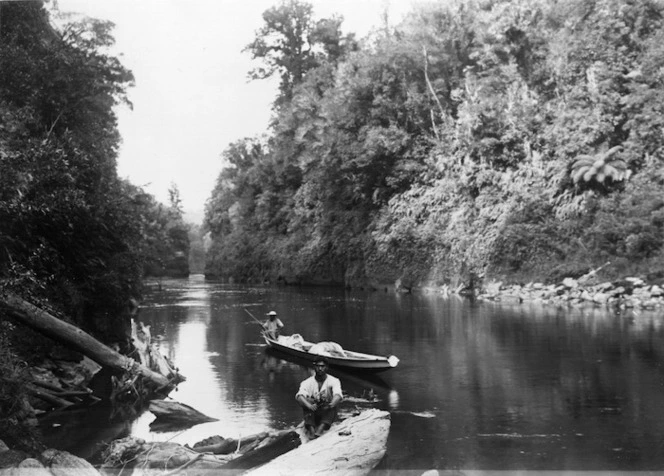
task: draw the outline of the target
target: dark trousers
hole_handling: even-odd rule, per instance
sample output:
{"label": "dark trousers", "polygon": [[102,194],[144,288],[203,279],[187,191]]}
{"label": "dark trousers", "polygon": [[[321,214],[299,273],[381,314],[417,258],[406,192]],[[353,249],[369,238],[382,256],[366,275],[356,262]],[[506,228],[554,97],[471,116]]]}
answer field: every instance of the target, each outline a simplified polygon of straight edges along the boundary
{"label": "dark trousers", "polygon": [[337,416],[337,409],[332,407],[326,406],[321,406],[316,411],[312,411],[307,409],[303,409],[304,419],[305,426],[310,426],[316,429],[320,424],[324,423],[331,426],[335,420]]}

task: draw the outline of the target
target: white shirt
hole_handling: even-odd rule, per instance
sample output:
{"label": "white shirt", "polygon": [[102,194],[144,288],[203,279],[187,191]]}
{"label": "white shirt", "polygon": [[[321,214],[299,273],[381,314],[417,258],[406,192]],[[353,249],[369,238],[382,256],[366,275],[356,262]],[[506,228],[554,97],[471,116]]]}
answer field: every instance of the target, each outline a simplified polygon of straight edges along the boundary
{"label": "white shirt", "polygon": [[339,397],[343,398],[340,380],[337,378],[328,374],[319,389],[318,382],[313,375],[302,382],[296,395],[296,398],[301,395],[309,398],[313,398],[316,401],[323,401],[330,403],[334,395],[338,395]]}
{"label": "white shirt", "polygon": [[268,319],[264,324],[264,326],[268,333],[273,333],[278,330],[284,326],[281,320],[277,318],[273,319],[275,320]]}

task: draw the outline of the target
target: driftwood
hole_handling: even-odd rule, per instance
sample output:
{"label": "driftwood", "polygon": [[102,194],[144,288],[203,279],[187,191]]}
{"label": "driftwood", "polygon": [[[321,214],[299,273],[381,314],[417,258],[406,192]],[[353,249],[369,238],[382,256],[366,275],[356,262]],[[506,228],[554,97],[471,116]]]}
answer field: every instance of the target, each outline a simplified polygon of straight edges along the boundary
{"label": "driftwood", "polygon": [[151,382],[159,389],[171,388],[177,381],[181,381],[185,378],[179,375],[175,379],[171,379],[152,370],[117,352],[103,344],[82,330],[57,318],[49,313],[31,304],[12,293],[5,293],[0,296],[0,300],[7,308],[12,317],[46,335],[74,348],[101,365],[117,371],[131,371],[139,374],[144,378]]}
{"label": "driftwood", "polygon": [[163,354],[159,350],[157,345],[152,342],[150,327],[143,324],[132,319],[131,324],[131,330],[132,342],[139,356],[141,363],[147,367],[159,373],[168,377],[177,378],[177,371]]}
{"label": "driftwood", "polygon": [[118,470],[131,472],[132,468],[144,470],[148,474],[158,475],[177,474],[195,475],[200,474],[208,475],[215,474],[226,464],[228,458],[199,453],[187,447],[171,442],[149,442],[133,437],[129,437],[113,441],[103,452],[104,462],[101,469],[106,474],[116,474]]}
{"label": "driftwood", "polygon": [[301,445],[301,439],[297,432],[290,431],[278,436],[267,438],[268,442],[263,445],[263,442],[256,442],[259,446],[232,460],[222,467],[223,471],[234,469],[248,469],[256,467],[266,463],[283,454],[296,448]]}
{"label": "driftwood", "polygon": [[194,445],[194,450],[201,453],[228,454],[238,451],[246,450],[247,446],[257,441],[261,441],[270,435],[266,432],[250,435],[239,440],[231,438],[223,439],[217,443],[207,444],[202,445],[198,444]]}
{"label": "driftwood", "polygon": [[[171,442],[149,442],[133,437],[115,440],[104,450],[102,470],[106,474],[116,472],[120,467],[124,470],[139,469],[144,471],[149,470],[149,474],[165,476],[176,475],[195,475],[208,476],[212,474],[231,475],[240,473],[263,464],[301,445],[300,435],[293,429],[274,432],[263,432],[246,438],[246,443],[237,451],[222,455],[213,455],[208,452],[200,452],[204,447],[199,445],[194,449]],[[207,440],[216,440],[222,437],[213,437]],[[234,440],[236,450],[239,441]]]}
{"label": "driftwood", "polygon": [[29,382],[26,387],[30,394],[52,405],[57,408],[66,408],[74,405],[78,405],[86,403],[96,403],[101,399],[96,397],[89,388],[83,388],[79,390],[71,389],[66,389],[37,379]]}
{"label": "driftwood", "polygon": [[373,409],[369,409],[334,426],[322,436],[280,456],[268,463],[245,474],[253,476],[287,476],[321,474],[329,475],[342,474],[351,474],[357,476],[366,475],[377,465],[385,454],[390,425],[389,412]]}
{"label": "driftwood", "polygon": [[52,392],[39,387],[33,384],[29,383],[26,386],[27,391],[32,395],[40,399],[45,401],[54,406],[58,408],[65,408],[74,405],[74,402],[72,402],[59,396]]}
{"label": "driftwood", "polygon": [[38,380],[31,381],[35,385],[51,391],[56,393],[58,396],[66,398],[67,397],[82,397],[89,398],[93,392],[89,388],[85,388],[81,390],[73,390],[65,389],[49,383]]}
{"label": "driftwood", "polygon": [[151,423],[150,428],[154,431],[175,431],[188,428],[198,424],[207,422],[218,421],[218,419],[208,416],[187,405],[171,400],[152,400],[149,405],[149,410],[157,417],[155,421]]}

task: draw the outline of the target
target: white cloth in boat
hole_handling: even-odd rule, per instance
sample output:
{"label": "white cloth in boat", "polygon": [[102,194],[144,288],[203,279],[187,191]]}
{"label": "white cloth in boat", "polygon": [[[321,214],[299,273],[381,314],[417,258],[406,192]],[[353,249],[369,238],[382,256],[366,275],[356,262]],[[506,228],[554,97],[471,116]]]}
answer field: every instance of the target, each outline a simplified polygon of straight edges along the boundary
{"label": "white cloth in boat", "polygon": [[300,395],[302,395],[308,398],[312,398],[317,402],[323,402],[330,403],[334,395],[338,395],[343,398],[342,390],[340,380],[333,376],[328,374],[320,389],[317,381],[313,375],[301,382],[296,398]]}
{"label": "white cloth in boat", "polygon": [[309,353],[328,356],[345,357],[344,349],[337,343],[333,342],[320,342],[311,346],[308,351]]}
{"label": "white cloth in boat", "polygon": [[338,357],[346,357],[343,347],[335,342],[321,342],[314,344],[307,348],[304,345],[304,340],[300,334],[294,334],[290,336],[279,336],[277,340],[280,344],[307,351],[310,353],[320,355]]}
{"label": "white cloth in boat", "polygon": [[277,340],[280,344],[300,349],[304,349],[304,340],[300,334],[294,334],[290,336],[284,336],[280,335]]}

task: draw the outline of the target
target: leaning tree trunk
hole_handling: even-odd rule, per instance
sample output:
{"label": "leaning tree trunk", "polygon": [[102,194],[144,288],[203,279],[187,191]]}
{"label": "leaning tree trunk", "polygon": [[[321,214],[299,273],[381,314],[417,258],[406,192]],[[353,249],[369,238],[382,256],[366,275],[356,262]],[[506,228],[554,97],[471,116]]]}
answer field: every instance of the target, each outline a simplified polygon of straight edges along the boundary
{"label": "leaning tree trunk", "polygon": [[0,296],[0,303],[4,304],[12,317],[23,323],[52,338],[76,349],[101,365],[117,371],[133,371],[150,381],[159,388],[168,388],[178,381],[185,380],[182,376],[176,374],[175,379],[171,380],[165,376],[158,373],[117,352],[103,344],[82,330],[53,316],[49,313],[31,304],[14,294],[10,293],[5,293]]}

